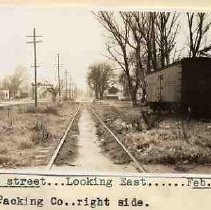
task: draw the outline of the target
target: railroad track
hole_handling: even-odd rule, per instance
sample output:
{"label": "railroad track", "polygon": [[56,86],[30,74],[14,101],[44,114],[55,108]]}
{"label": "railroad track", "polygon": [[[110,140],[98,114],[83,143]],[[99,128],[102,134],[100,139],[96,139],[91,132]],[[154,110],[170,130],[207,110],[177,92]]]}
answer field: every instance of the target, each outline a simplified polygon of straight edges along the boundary
{"label": "railroad track", "polygon": [[70,130],[74,121],[75,121],[77,115],[78,115],[80,108],[81,105],[79,103],[79,105],[73,116],[71,121],[68,126],[63,136],[60,140],[60,141],[53,154],[47,166],[46,165],[46,170],[50,170],[52,167],[62,147],[67,137],[68,133]]}
{"label": "railroad track", "polygon": [[138,172],[142,173],[146,173],[147,171],[148,170],[137,161],[137,160],[132,154],[121,141],[112,131],[103,121],[100,117],[94,110],[91,106],[91,109],[93,113],[101,124],[102,124],[103,128],[109,132],[110,134],[116,141],[126,153],[130,158],[134,164],[134,166]]}
{"label": "railroad track", "polygon": [[[139,163],[136,159],[131,153],[119,139],[103,121],[100,117],[94,110],[91,106],[91,109],[93,113],[98,120],[101,124],[105,130],[107,130],[110,134],[121,147],[130,158],[134,164],[133,165],[136,169],[138,172],[142,173],[147,172],[146,168]],[[65,141],[69,131],[70,131],[72,125],[80,109],[80,104],[78,108],[76,111],[73,116],[73,117],[66,130],[64,135],[61,139],[58,145],[49,162],[46,168],[48,170],[50,170],[54,164],[57,157]]]}

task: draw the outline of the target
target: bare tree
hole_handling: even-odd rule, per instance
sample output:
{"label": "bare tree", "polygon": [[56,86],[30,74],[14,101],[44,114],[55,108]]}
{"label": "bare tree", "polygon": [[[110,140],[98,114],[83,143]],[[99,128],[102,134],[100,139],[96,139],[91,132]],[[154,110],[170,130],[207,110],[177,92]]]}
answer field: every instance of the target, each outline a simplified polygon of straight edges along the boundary
{"label": "bare tree", "polygon": [[133,105],[137,105],[137,91],[140,87],[143,92],[143,100],[145,97],[145,76],[148,71],[155,70],[159,67],[163,67],[170,64],[172,59],[171,60],[172,53],[176,45],[176,38],[179,27],[179,22],[178,20],[179,14],[167,12],[117,12],[119,13],[102,11],[100,12],[94,13],[97,20],[106,30],[109,40],[107,43],[107,49],[111,58],[120,66],[125,74],[130,92],[131,98]]}
{"label": "bare tree", "polygon": [[113,74],[113,71],[110,65],[105,63],[98,63],[100,64],[95,64],[90,66],[89,69],[88,76],[87,78],[89,87],[95,92],[95,98],[97,99],[101,99],[101,101],[104,97],[104,93],[107,88],[108,88],[110,80]]}
{"label": "bare tree", "polygon": [[118,82],[120,83],[123,89],[123,95],[128,101],[130,98],[130,91],[129,90],[126,76],[124,72],[121,72],[119,76]]}
{"label": "bare tree", "polygon": [[147,72],[154,70],[160,67],[163,67],[170,64],[171,60],[172,53],[175,48],[176,44],[176,39],[180,25],[178,20],[179,16],[179,13],[161,12],[132,12],[132,16],[134,16],[139,33],[142,35],[141,48],[145,49],[145,56],[146,66]]}
{"label": "bare tree", "polygon": [[[134,48],[139,46],[133,46],[132,50],[131,48],[131,44],[129,41],[131,34],[131,15],[132,14],[128,13],[119,12],[118,15],[116,13],[112,12],[100,11],[101,12],[94,13],[96,18],[99,22],[106,30],[109,36],[109,41],[111,41],[107,43],[107,49],[110,56],[109,58],[115,61],[120,67],[124,72],[127,80],[128,86],[130,93],[132,102],[135,107],[137,104],[137,89],[140,84],[139,82],[140,77],[137,77],[137,81],[138,82],[134,83],[132,78],[134,77],[134,69],[133,62],[131,62],[131,55],[133,50],[134,52]],[[138,70],[135,72],[138,73]],[[140,37],[135,37],[138,38]],[[137,66],[139,69],[138,65]]]}
{"label": "bare tree", "polygon": [[[137,92],[140,87],[141,87],[143,93],[142,96],[142,102],[145,98],[146,88],[145,80],[146,70],[143,65],[144,60],[146,55],[146,51],[143,47],[144,42],[143,41],[143,33],[141,25],[141,16],[139,12],[132,12],[128,14],[126,13],[125,12],[125,16],[129,16],[128,21],[129,19],[129,26],[131,30],[132,38],[127,40],[130,46],[133,50],[131,58],[132,68],[133,66],[132,71],[134,72],[131,77],[133,82],[134,92],[137,96]],[[123,18],[125,17],[122,14]]]}
{"label": "bare tree", "polygon": [[46,89],[48,90],[47,91],[50,93],[51,93],[51,94],[52,101],[55,105],[56,103],[57,96],[59,92],[59,88],[57,87],[50,87]]}
{"label": "bare tree", "polygon": [[17,91],[21,89],[22,85],[24,85],[24,81],[25,83],[27,80],[27,78],[26,69],[21,66],[19,66],[14,70],[16,71],[12,74],[6,77],[3,81],[3,88],[8,89],[10,94],[10,98],[16,98],[17,92]]}
{"label": "bare tree", "polygon": [[171,54],[174,49],[176,45],[176,37],[178,33],[178,28],[179,30],[180,25],[178,21],[179,13],[174,12],[160,12],[156,14],[156,24],[158,32],[157,40],[158,42],[160,62],[160,66],[163,67],[170,64],[170,58]]}
{"label": "bare tree", "polygon": [[210,28],[211,24],[211,20],[209,20],[209,16],[204,13],[186,13],[188,22],[188,26],[189,34],[188,38],[189,42],[188,43],[189,53],[189,57],[196,57],[200,55],[200,52],[207,51],[208,47],[207,49],[206,43],[204,43],[206,36]]}
{"label": "bare tree", "polygon": [[99,99],[99,79],[98,75],[99,77],[98,72],[99,72],[98,68],[94,65],[92,66],[90,66],[89,69],[87,79],[88,84],[91,89],[92,90],[93,90],[95,95],[95,99]]}
{"label": "bare tree", "polygon": [[154,12],[133,12],[132,14],[134,18],[138,29],[142,36],[141,47],[143,51],[144,49],[144,54],[146,65],[146,71],[148,72],[152,70],[157,69],[158,64],[157,63],[157,56],[158,58],[157,50],[157,46],[156,42],[157,42],[156,23],[156,13]]}

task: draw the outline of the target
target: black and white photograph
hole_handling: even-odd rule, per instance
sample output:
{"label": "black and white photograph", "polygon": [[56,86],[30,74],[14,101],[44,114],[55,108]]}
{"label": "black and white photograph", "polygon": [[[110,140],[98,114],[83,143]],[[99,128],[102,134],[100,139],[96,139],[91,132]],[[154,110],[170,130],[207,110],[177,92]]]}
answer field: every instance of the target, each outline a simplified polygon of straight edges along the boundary
{"label": "black and white photograph", "polygon": [[110,10],[68,7],[11,7],[0,7],[0,166],[0,170],[28,170],[80,172],[115,173],[176,173],[207,174],[211,173],[211,13],[199,11],[149,10]]}

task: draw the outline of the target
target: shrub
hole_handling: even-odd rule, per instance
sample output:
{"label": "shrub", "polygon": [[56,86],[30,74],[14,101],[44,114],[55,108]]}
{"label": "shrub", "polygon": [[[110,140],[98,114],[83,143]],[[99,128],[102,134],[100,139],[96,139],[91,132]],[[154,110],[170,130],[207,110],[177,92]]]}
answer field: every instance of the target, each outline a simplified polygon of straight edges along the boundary
{"label": "shrub", "polygon": [[52,133],[49,130],[44,122],[40,121],[39,120],[36,124],[35,129],[35,131],[32,135],[32,142],[36,143],[35,144],[39,143],[40,144],[45,143],[52,137]]}
{"label": "shrub", "polygon": [[30,106],[26,108],[25,112],[28,113],[36,113],[37,112],[37,108],[33,106]]}
{"label": "shrub", "polygon": [[23,139],[21,139],[19,146],[19,147],[21,150],[28,149],[32,148],[33,147],[33,143],[29,140]]}
{"label": "shrub", "polygon": [[17,113],[22,114],[25,112],[25,107],[19,106],[17,108]]}
{"label": "shrub", "polygon": [[58,115],[58,109],[54,106],[48,106],[41,112],[45,113],[50,114]]}
{"label": "shrub", "polygon": [[17,167],[20,163],[18,159],[18,158],[9,157],[7,154],[0,154],[0,166],[4,168],[6,168]]}
{"label": "shrub", "polygon": [[6,145],[1,145],[0,150],[0,154],[7,154],[8,153],[8,149]]}

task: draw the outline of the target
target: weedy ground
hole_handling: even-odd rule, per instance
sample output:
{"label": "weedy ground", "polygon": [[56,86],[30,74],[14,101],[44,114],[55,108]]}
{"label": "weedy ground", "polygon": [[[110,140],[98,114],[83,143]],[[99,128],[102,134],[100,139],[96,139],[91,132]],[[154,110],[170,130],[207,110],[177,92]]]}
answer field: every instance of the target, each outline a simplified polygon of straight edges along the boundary
{"label": "weedy ground", "polygon": [[[152,114],[148,116],[153,126],[150,128],[144,123],[140,107],[133,108],[130,103],[124,102],[110,102],[99,102],[95,104],[94,108],[104,121],[120,139],[141,164],[161,164],[174,166],[176,170],[186,171],[186,165],[205,165],[209,166],[211,163],[211,120],[204,120],[188,119],[184,116],[176,114],[163,113],[159,114]],[[106,136],[105,132],[99,127],[98,132],[99,138],[101,141],[104,149],[109,153],[111,153],[111,157],[119,153],[111,152],[114,150],[111,145],[111,137]],[[119,155],[119,162],[126,160],[123,155]]]}
{"label": "weedy ground", "polygon": [[80,110],[79,112],[75,118],[70,129],[68,133],[65,141],[59,152],[59,153],[55,161],[55,165],[60,166],[64,165],[75,166],[71,163],[75,161],[77,156],[78,156],[78,140],[79,130],[78,123],[80,116]]}
{"label": "weedy ground", "polygon": [[[9,108],[5,108],[0,110],[0,168],[7,168],[28,167],[37,165],[36,160],[36,156],[38,152],[47,149],[51,146],[55,147],[58,143],[64,132],[67,126],[70,121],[71,115],[74,111],[77,105],[73,102],[66,102],[61,105],[40,104],[36,110],[33,105],[22,105]],[[43,159],[43,162],[38,164],[45,164],[46,159]]]}

